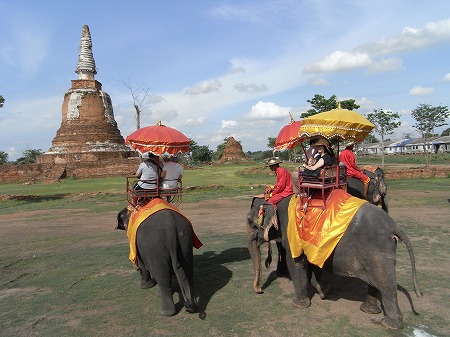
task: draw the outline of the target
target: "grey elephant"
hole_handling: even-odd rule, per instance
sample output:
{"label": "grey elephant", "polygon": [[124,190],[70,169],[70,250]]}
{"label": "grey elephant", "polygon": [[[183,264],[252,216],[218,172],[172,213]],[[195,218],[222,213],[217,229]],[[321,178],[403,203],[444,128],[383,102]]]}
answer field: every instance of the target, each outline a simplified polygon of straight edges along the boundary
{"label": "grey elephant", "polygon": [[[384,314],[381,324],[386,327],[393,329],[399,329],[403,327],[403,318],[397,302],[397,284],[395,266],[397,240],[405,242],[411,260],[414,289],[418,297],[422,295],[417,284],[414,254],[410,240],[405,233],[386,212],[376,206],[369,203],[363,203],[353,217],[347,229],[331,255],[324,264],[323,269],[338,275],[358,278],[368,283],[368,294],[365,301],[360,307],[362,311],[369,313],[381,313],[381,309],[377,298],[380,293]],[[247,219],[247,245],[253,261],[254,271],[253,287],[256,293],[261,292],[260,284],[261,272],[261,260],[260,245],[279,236],[286,253],[286,263],[294,286],[295,296],[292,304],[297,308],[307,308],[312,304],[307,294],[307,289],[311,276],[308,272],[308,263],[305,254],[293,259],[287,237],[288,213],[288,207],[291,196],[280,201],[277,206],[278,230],[273,225],[274,207],[259,198],[254,198]],[[321,288],[321,284],[312,278],[311,283],[323,298],[326,290]],[[262,223],[258,223],[257,217],[263,210],[264,216]]]}
{"label": "grey elephant", "polygon": [[[371,178],[368,190],[366,199],[371,203],[381,207],[385,212],[388,212],[388,206],[386,198],[387,187],[385,182],[384,175],[384,171],[380,168],[376,168],[373,172],[363,169],[364,173]],[[362,181],[356,178],[348,177],[347,180],[347,192],[352,195],[359,198],[364,199],[363,192],[364,189]]]}
{"label": "grey elephant", "polygon": [[[176,310],[172,295],[172,275],[176,276],[184,301],[185,310],[190,313],[198,312],[194,294],[193,275],[193,229],[191,223],[182,215],[170,209],[163,209],[147,217],[140,225],[136,234],[137,258],[137,266],[141,273],[141,288],[149,288],[158,284],[161,296],[160,315],[171,316],[175,314]],[[127,230],[130,214],[126,207],[117,214],[117,229]]]}

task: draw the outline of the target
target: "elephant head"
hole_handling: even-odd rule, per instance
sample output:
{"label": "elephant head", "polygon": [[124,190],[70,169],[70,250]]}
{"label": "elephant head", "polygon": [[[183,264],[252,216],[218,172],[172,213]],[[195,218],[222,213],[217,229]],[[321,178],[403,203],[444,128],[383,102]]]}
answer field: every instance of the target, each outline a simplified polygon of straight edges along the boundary
{"label": "elephant head", "polygon": [[116,225],[114,229],[119,230],[124,230],[126,231],[128,227],[128,223],[130,218],[130,211],[127,206],[126,208],[123,209],[117,214]]}

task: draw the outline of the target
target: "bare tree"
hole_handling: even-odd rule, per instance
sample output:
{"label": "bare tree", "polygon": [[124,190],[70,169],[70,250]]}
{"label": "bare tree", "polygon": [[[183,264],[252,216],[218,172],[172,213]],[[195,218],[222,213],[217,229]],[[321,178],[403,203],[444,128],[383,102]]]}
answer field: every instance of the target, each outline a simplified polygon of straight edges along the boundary
{"label": "bare tree", "polygon": [[132,86],[129,80],[128,81],[128,82],[123,81],[119,81],[122,83],[127,87],[131,94],[133,101],[133,106],[135,110],[136,128],[136,129],[140,129],[140,120],[142,109],[143,106],[146,100],[148,93],[150,89],[149,87],[144,87],[146,88],[136,85]]}

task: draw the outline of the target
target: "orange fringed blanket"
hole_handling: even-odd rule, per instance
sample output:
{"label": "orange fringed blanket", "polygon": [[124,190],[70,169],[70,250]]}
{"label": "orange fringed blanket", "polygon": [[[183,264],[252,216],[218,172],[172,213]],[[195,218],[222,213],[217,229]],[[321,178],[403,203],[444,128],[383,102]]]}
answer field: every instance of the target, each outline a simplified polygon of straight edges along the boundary
{"label": "orange fringed blanket", "polygon": [[287,235],[291,251],[292,257],[298,257],[304,252],[310,262],[322,268],[326,260],[331,254],[346,230],[351,220],[361,205],[367,201],[352,196],[341,189],[335,189],[331,193],[326,202],[327,206],[325,210],[319,207],[308,207],[305,214],[303,211],[301,200],[298,196],[294,195],[291,199],[288,210],[289,214],[289,219],[287,231]]}
{"label": "orange fringed blanket", "polygon": [[[170,209],[178,213],[184,217],[190,222],[175,206],[169,203],[162,199],[155,198],[147,204],[139,209],[131,212],[129,221],[127,229],[127,234],[130,244],[130,251],[129,258],[135,265],[137,258],[136,235],[139,227],[142,222],[151,215],[161,210]],[[192,227],[193,241],[193,245],[197,250],[203,245],[195,233]]]}

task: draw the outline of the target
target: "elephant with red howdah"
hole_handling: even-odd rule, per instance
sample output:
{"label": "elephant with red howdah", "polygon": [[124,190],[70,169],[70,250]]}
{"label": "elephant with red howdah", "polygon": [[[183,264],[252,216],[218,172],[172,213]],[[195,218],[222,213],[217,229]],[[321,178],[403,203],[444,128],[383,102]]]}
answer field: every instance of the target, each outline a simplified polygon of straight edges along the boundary
{"label": "elephant with red howdah", "polygon": [[[392,329],[403,329],[403,316],[398,305],[397,296],[397,283],[395,266],[397,240],[403,241],[407,248],[411,261],[414,289],[418,297],[422,295],[417,284],[414,254],[410,240],[406,234],[385,211],[369,203],[364,203],[359,208],[351,220],[347,229],[331,255],[324,264],[323,269],[337,275],[344,276],[356,277],[368,283],[368,294],[365,301],[360,307],[362,311],[373,314],[382,312],[377,298],[380,293],[384,316],[381,321],[382,326]],[[261,270],[261,259],[260,246],[268,240],[281,239],[282,245],[285,249],[287,266],[294,287],[295,295],[293,306],[297,308],[307,308],[312,304],[306,292],[310,281],[323,299],[325,290],[320,288],[321,284],[311,279],[310,267],[305,255],[292,259],[291,251],[287,237],[288,215],[288,206],[292,196],[279,201],[277,208],[278,230],[273,225],[274,207],[260,198],[254,198],[247,219],[247,245],[254,265],[254,278],[253,287],[256,293],[262,293],[260,286]],[[262,223],[258,223],[258,214],[261,214],[260,205],[265,215]]]}
{"label": "elephant with red howdah", "polygon": [[[185,310],[190,313],[198,312],[198,308],[195,299],[193,281],[193,231],[191,223],[182,215],[170,209],[164,209],[150,215],[141,223],[137,231],[136,242],[138,254],[137,259],[137,266],[141,273],[141,288],[149,288],[158,284],[161,296],[160,314],[166,316],[172,316],[177,312],[172,295],[172,275],[175,275],[179,284],[184,302]],[[127,230],[130,214],[126,207],[117,214],[117,229]]]}

